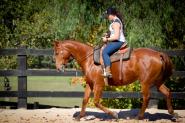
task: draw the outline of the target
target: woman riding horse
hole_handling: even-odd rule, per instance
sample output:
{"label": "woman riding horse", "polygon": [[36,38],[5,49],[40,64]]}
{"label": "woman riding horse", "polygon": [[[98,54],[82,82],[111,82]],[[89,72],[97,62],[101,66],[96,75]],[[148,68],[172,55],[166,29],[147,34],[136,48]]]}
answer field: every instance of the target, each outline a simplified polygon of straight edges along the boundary
{"label": "woman riding horse", "polygon": [[107,34],[103,37],[102,38],[103,42],[107,43],[106,44],[106,47],[104,48],[102,53],[103,57],[104,64],[105,68],[105,72],[103,74],[104,77],[107,77],[112,78],[111,69],[110,70],[111,65],[110,56],[121,48],[122,45],[126,42],[125,37],[123,31],[123,26],[122,19],[119,13],[120,12],[117,12],[115,8],[109,7],[111,8],[108,8],[104,14],[105,18],[106,18],[111,21],[111,23],[109,27],[109,30],[110,34],[108,37]]}
{"label": "woman riding horse", "polygon": [[[111,67],[112,73],[112,77],[109,82],[109,85],[119,86],[122,85],[126,85],[139,80],[141,84],[141,90],[143,97],[143,101],[141,109],[138,115],[139,120],[144,118],[144,113],[148,105],[150,97],[150,86],[156,86],[159,91],[164,94],[166,98],[168,111],[170,114],[174,114],[171,99],[171,92],[164,84],[165,79],[169,77],[172,73],[172,64],[170,59],[165,53],[155,51],[151,49],[145,48],[138,48],[133,50],[129,60],[123,62],[122,66],[120,66],[124,68],[121,73],[123,77],[121,81],[118,76],[120,68],[119,62],[114,62]],[[76,41],[67,40],[65,41],[55,41],[54,46],[54,51],[55,55],[54,56],[56,64],[56,68],[61,71],[61,66],[65,65],[69,60],[72,56],[78,63],[81,67],[85,77],[86,81],[85,91],[83,100],[82,105],[81,111],[77,119],[78,120],[85,115],[86,106],[90,97],[91,92],[95,93],[94,94],[94,102],[95,106],[103,111],[117,119],[118,118],[118,114],[110,110],[102,105],[100,101],[105,84],[104,82],[104,78],[102,75],[102,70],[101,66],[95,65],[93,59],[93,47]]]}

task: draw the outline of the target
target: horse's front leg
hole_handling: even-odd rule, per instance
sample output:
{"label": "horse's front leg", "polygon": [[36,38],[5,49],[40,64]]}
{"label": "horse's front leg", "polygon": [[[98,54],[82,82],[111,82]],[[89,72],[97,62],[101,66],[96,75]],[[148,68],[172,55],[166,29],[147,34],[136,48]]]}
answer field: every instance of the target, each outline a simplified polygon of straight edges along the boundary
{"label": "horse's front leg", "polygon": [[100,103],[100,99],[101,99],[104,86],[105,85],[96,85],[94,88],[94,103],[96,107],[102,110],[106,113],[112,116],[117,119],[118,119],[118,114],[115,112],[110,111],[109,109],[105,107]]}
{"label": "horse's front leg", "polygon": [[84,96],[82,104],[81,112],[80,113],[75,119],[79,121],[81,120],[79,119],[85,116],[85,111],[87,103],[88,103],[91,92],[91,88],[90,88],[89,84],[86,84],[85,93],[84,91]]}

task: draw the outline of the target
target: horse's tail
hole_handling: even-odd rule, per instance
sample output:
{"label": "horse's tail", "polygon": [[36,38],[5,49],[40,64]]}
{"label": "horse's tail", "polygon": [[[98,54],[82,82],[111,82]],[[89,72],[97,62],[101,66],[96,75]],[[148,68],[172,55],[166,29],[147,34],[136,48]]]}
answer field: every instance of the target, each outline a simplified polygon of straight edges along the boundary
{"label": "horse's tail", "polygon": [[163,64],[162,66],[163,68],[162,72],[163,70],[163,74],[162,81],[166,80],[166,79],[172,75],[172,73],[173,65],[171,60],[168,55],[164,53],[160,53],[161,60]]}

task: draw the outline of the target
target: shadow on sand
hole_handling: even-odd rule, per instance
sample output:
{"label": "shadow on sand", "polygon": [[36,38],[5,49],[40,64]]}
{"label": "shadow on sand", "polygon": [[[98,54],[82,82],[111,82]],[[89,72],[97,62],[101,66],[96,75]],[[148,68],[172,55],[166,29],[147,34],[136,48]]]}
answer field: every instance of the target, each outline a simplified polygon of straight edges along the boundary
{"label": "shadow on sand", "polygon": [[[152,113],[145,112],[144,117],[144,119],[148,119],[150,121],[154,121],[163,119],[165,120],[169,120],[173,121],[173,116],[169,114],[163,113],[158,113],[150,114]],[[132,109],[130,110],[117,112],[119,117],[119,119],[135,119],[139,112],[139,109]],[[103,120],[110,120],[114,119],[114,118],[107,114],[103,112],[96,112],[90,111],[86,111],[86,116],[84,117],[93,116],[96,118]],[[81,112],[77,112],[73,114],[73,116],[74,118],[78,116],[80,113]]]}

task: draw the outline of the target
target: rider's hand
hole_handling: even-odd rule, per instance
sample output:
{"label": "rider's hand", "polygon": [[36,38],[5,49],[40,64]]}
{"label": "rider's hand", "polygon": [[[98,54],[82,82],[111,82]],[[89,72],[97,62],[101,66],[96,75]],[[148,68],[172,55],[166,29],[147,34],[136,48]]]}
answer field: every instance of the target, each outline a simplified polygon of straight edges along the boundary
{"label": "rider's hand", "polygon": [[105,43],[107,43],[108,42],[107,37],[102,37],[102,41]]}
{"label": "rider's hand", "polygon": [[103,37],[107,37],[109,35],[107,33],[103,33]]}

